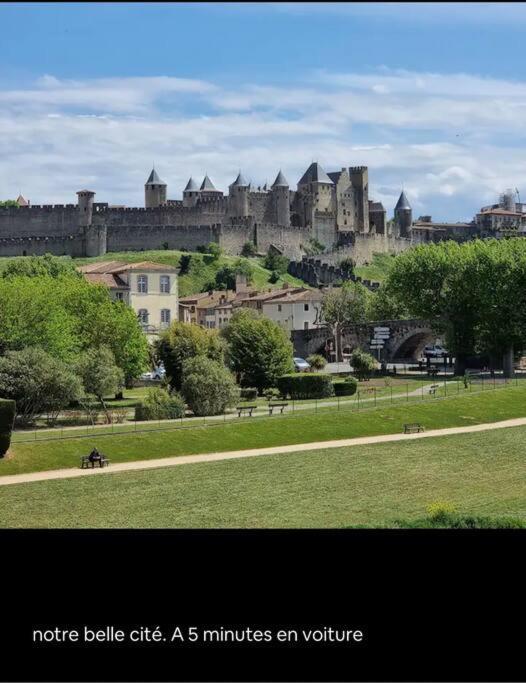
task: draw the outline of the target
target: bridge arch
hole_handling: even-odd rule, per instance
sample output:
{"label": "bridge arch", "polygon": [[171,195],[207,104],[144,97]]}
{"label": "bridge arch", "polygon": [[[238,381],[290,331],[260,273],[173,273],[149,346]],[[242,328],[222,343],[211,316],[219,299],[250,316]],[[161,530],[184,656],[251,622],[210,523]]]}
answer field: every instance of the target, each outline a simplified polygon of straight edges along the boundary
{"label": "bridge arch", "polygon": [[434,342],[436,338],[436,333],[429,327],[419,327],[419,328],[407,330],[406,332],[396,336],[392,339],[390,352],[390,356],[393,360],[416,359],[420,357],[425,346]]}

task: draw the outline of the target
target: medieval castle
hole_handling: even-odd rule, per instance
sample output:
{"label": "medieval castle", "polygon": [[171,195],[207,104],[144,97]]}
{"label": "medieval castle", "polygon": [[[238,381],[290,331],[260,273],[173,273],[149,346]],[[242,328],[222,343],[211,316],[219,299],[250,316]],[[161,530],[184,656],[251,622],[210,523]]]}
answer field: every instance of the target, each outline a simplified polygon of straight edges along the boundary
{"label": "medieval castle", "polygon": [[95,191],[79,190],[77,204],[32,206],[20,197],[19,207],[0,207],[0,256],[9,256],[50,253],[77,256],[98,256],[108,252],[151,249],[193,249],[216,241],[229,254],[238,255],[247,242],[253,243],[259,253],[266,253],[271,246],[292,259],[301,259],[312,243],[322,245],[327,253],[346,252],[359,264],[370,259],[375,252],[400,252],[418,241],[429,239],[430,224],[413,231],[412,210],[403,191],[395,208],[395,221],[386,222],[386,211],[381,203],[369,199],[367,167],[351,167],[327,174],[318,163],[313,162],[298,182],[296,190],[291,189],[281,170],[271,186],[253,187],[240,173],[229,187],[228,196],[216,188],[207,174],[199,186],[191,177],[183,192],[182,200],[167,199],[167,187],[154,168],[145,184],[145,208],[131,208],[95,202]]}

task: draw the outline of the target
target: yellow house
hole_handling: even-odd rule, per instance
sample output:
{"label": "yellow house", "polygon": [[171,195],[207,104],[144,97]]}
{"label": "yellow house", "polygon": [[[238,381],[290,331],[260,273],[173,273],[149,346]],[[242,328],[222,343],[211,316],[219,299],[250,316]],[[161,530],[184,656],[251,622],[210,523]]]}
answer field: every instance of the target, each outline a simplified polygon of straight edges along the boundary
{"label": "yellow house", "polygon": [[89,282],[96,284],[104,284],[109,288],[112,299],[124,301],[134,309],[146,334],[156,336],[162,330],[167,328],[173,320],[177,320],[179,315],[178,288],[178,269],[174,267],[147,261],[129,264],[115,261],[93,263],[79,268]]}

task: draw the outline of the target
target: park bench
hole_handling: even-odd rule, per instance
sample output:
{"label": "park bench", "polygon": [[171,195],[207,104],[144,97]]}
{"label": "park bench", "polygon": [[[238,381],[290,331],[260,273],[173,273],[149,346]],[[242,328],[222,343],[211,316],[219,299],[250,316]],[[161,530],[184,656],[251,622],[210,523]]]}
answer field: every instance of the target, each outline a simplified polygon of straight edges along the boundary
{"label": "park bench", "polygon": [[237,406],[236,409],[238,412],[238,417],[241,417],[242,413],[248,413],[251,418],[253,411],[257,409],[257,405],[245,405],[243,406]]}
{"label": "park bench", "polygon": [[429,389],[429,394],[435,395],[436,394],[436,390],[440,387],[439,386],[438,384],[433,384],[435,385],[431,385],[431,386]]}
{"label": "park bench", "polygon": [[424,427],[422,424],[418,423],[407,423],[409,424],[404,424],[404,433],[415,433],[422,432],[424,431]]}
{"label": "park bench", "polygon": [[81,469],[89,468],[90,463],[93,469],[98,462],[100,467],[104,467],[104,465],[109,465],[110,461],[107,457],[101,454],[100,459],[94,460],[90,460],[89,455],[85,456],[82,456],[81,461]]}
{"label": "park bench", "polygon": [[268,406],[269,411],[269,415],[272,415],[274,409],[280,409],[281,414],[283,414],[284,408],[288,406],[288,403],[284,402],[285,403],[272,403],[274,404],[269,403]]}

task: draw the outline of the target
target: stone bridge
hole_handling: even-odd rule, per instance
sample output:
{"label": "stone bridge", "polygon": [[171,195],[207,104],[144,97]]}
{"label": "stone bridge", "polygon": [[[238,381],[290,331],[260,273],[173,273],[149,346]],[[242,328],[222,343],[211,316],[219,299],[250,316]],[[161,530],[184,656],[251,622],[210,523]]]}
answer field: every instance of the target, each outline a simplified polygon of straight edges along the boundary
{"label": "stone bridge", "polygon": [[[381,359],[387,361],[417,359],[425,346],[434,342],[438,335],[432,329],[428,321],[416,319],[408,320],[393,320],[372,322],[367,324],[350,326],[342,331],[342,350],[352,350],[358,346],[371,354],[370,342],[374,334],[374,327],[389,327],[390,335],[381,352]],[[326,343],[334,338],[328,326],[315,329],[292,331],[291,336],[296,356],[305,358],[314,353],[326,354]]]}

